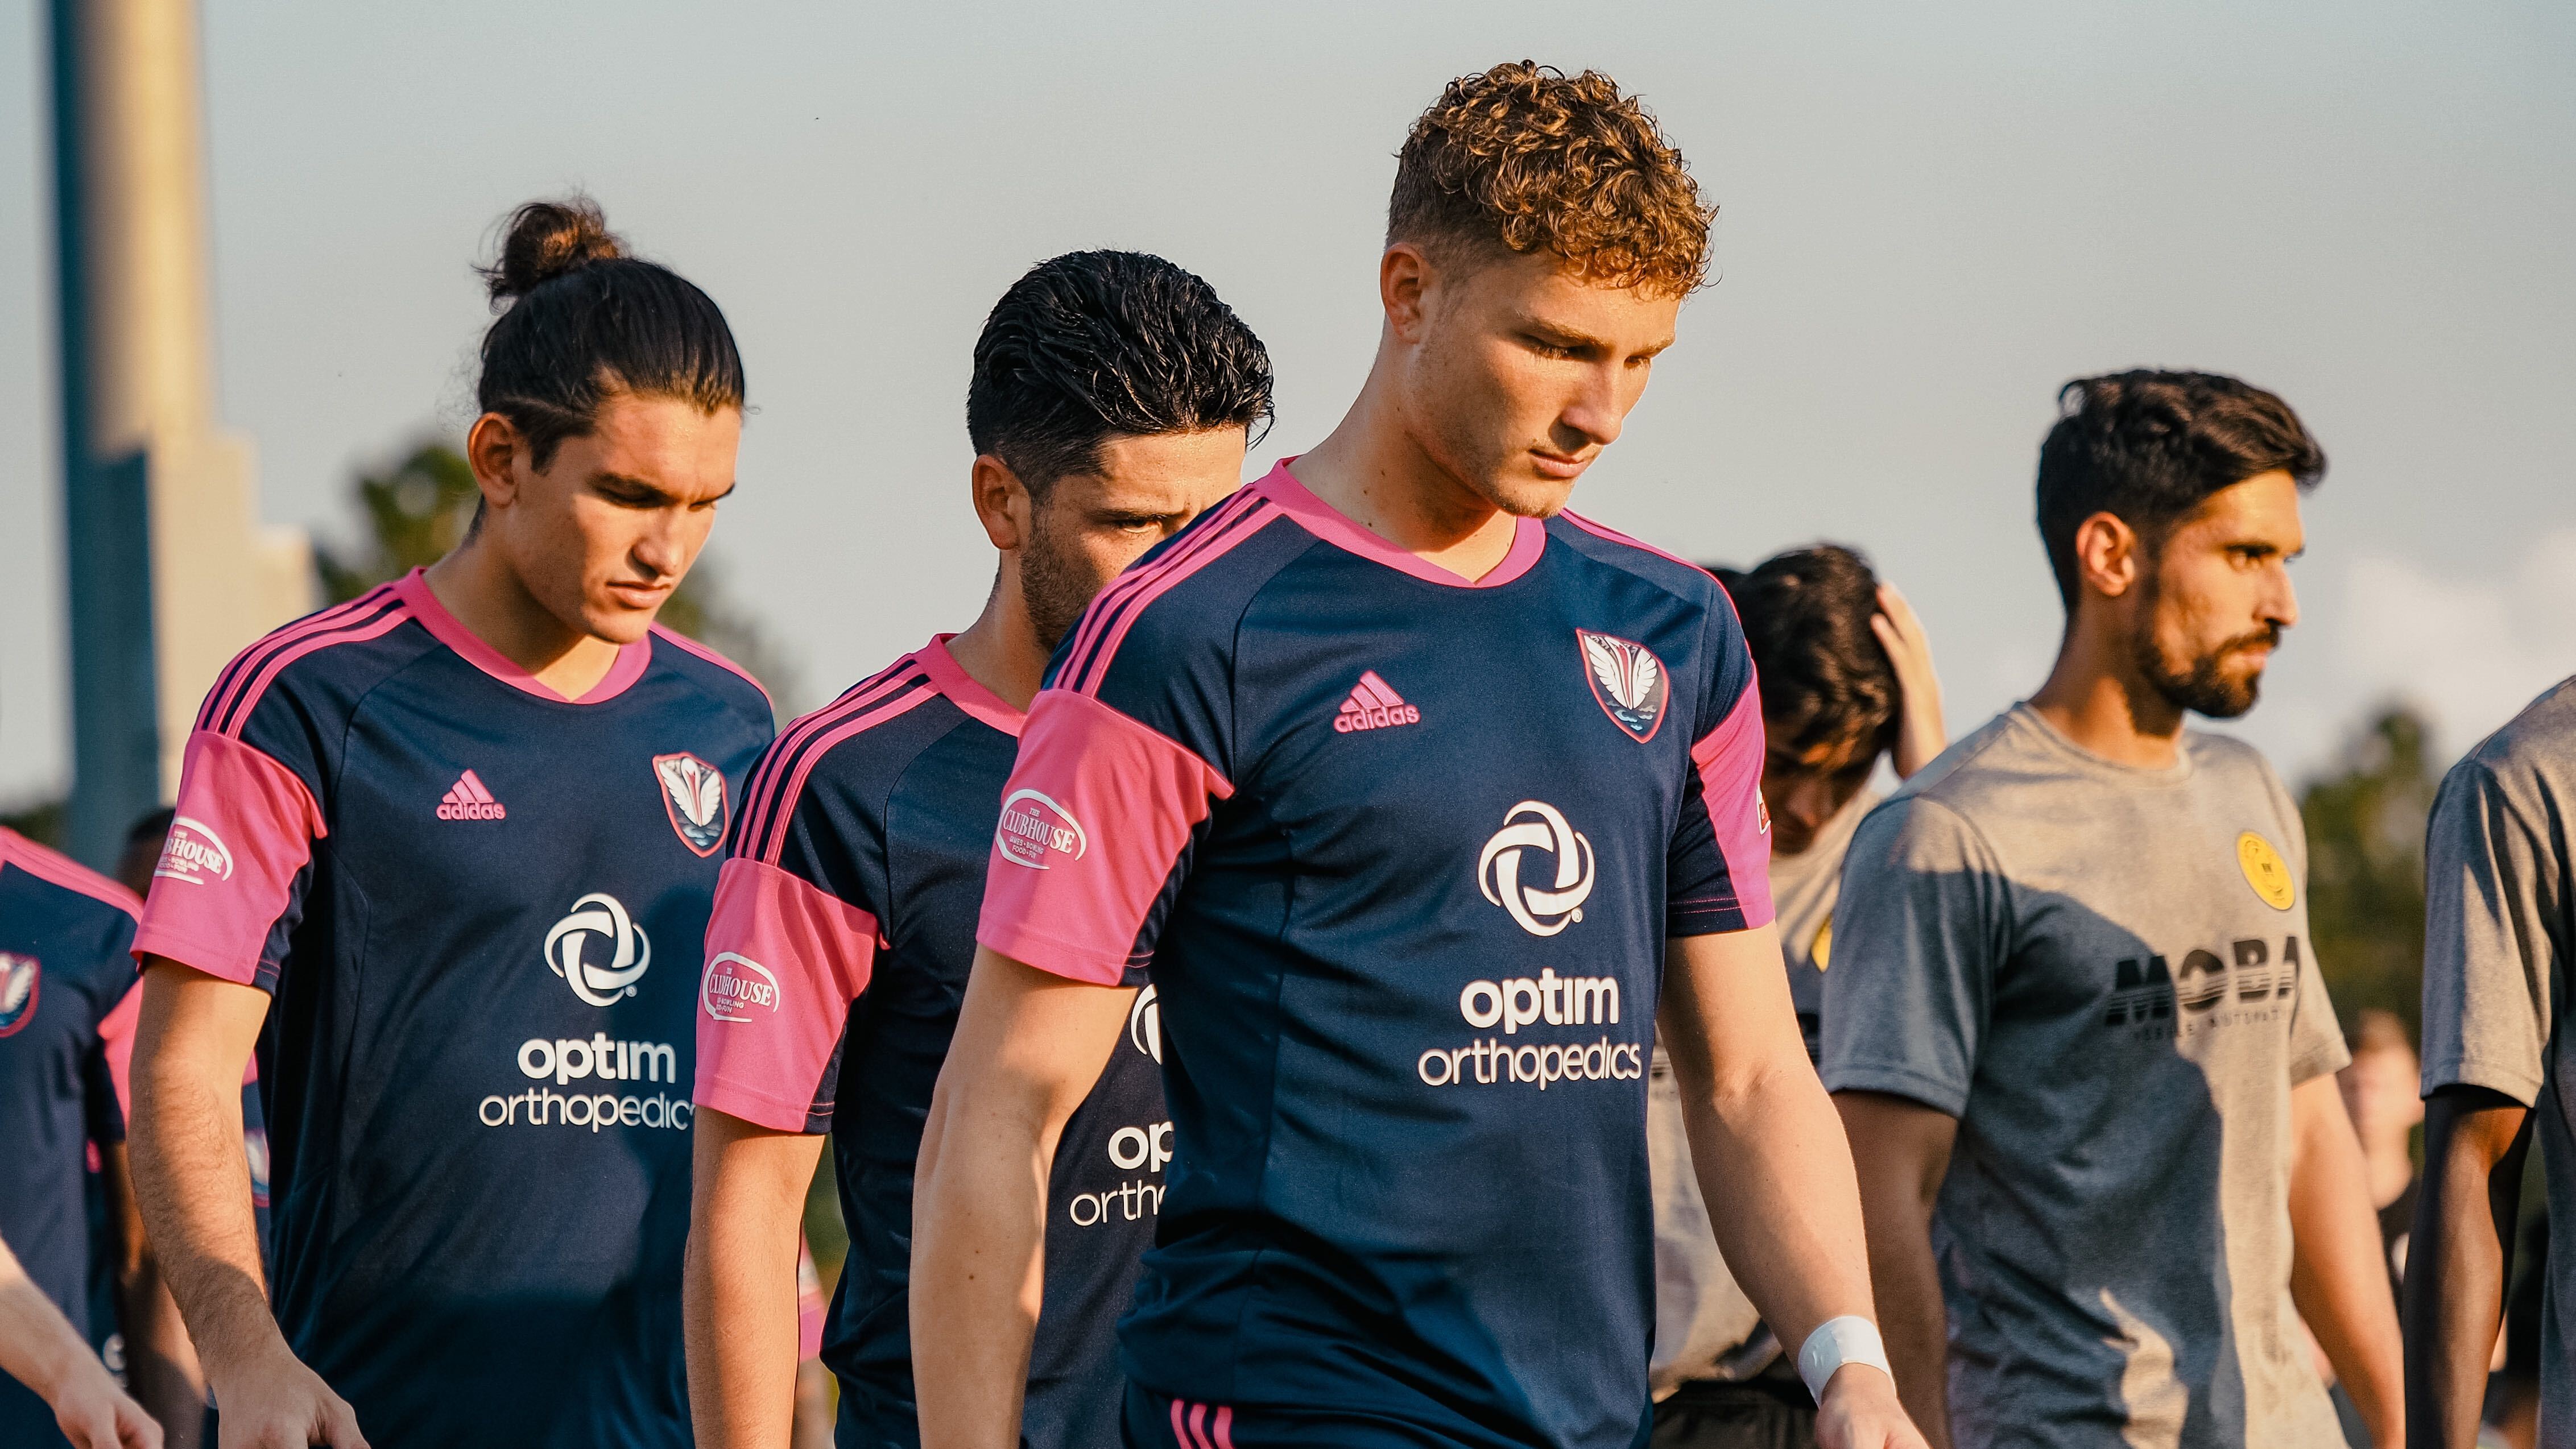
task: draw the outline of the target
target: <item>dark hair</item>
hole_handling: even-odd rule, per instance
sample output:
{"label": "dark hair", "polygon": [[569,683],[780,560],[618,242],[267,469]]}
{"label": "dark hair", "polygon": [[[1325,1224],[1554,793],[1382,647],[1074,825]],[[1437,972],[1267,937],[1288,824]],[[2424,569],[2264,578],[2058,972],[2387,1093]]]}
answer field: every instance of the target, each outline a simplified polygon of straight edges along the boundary
{"label": "dark hair", "polygon": [[1603,73],[1587,70],[1576,76],[1526,60],[1455,79],[1413,125],[1401,149],[1389,205],[1388,242],[1463,243],[1524,254],[1545,250],[1592,285],[1638,289],[1657,296],[1685,296],[1705,281],[1712,207],[1705,203],[1679,151],[1644,106]]}
{"label": "dark hair", "polygon": [[602,402],[614,391],[679,398],[711,413],[745,403],[744,371],[732,334],[719,308],[701,290],[665,267],[629,256],[595,202],[578,197],[524,204],[508,218],[496,263],[481,269],[494,307],[504,309],[482,338],[479,410],[504,415],[530,441],[532,465],[543,468],[561,441],[590,432]]}
{"label": "dark hair", "polygon": [[1900,722],[1901,690],[1893,666],[1872,628],[1879,582],[1866,557],[1854,549],[1833,543],[1779,553],[1747,572],[1709,565],[1734,601],[1756,669],[1765,719],[1774,741],[1799,751],[1848,740],[1864,740],[1871,759],[1894,745]]}
{"label": "dark hair", "polygon": [[1031,269],[1008,289],[990,313],[975,348],[967,402],[967,428],[974,448],[1002,459],[1036,497],[1063,475],[1097,468],[1101,443],[1114,436],[1142,436],[1254,426],[1272,416],[1272,370],[1264,345],[1203,279],[1161,258],[1133,252],[1093,251],[1060,255]]}
{"label": "dark hair", "polygon": [[2229,376],[2195,372],[2137,370],[2069,381],[2059,392],[2060,417],[2042,444],[2037,479],[2037,522],[2063,602],[2071,614],[2077,597],[2075,534],[2085,518],[2108,511],[2136,530],[2151,551],[2160,545],[2169,529],[2214,494],[2266,471],[2287,471],[2302,490],[2316,487],[2327,467],[2326,456],[2291,408],[2276,395]]}

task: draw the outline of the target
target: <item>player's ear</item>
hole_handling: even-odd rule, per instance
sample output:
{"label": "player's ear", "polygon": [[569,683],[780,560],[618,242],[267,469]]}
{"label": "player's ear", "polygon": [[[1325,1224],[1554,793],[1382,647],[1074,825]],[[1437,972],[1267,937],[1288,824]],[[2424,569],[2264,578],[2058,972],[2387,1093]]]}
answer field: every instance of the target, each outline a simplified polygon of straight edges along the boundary
{"label": "player's ear", "polygon": [[2121,598],[2137,585],[2146,562],[2142,542],[2134,529],[2124,520],[2106,511],[2093,514],[2079,524],[2074,540],[2074,553],[2078,573],[2086,589],[2107,598]]}
{"label": "player's ear", "polygon": [[1409,344],[1419,341],[1427,314],[1427,294],[1433,280],[1433,263],[1419,244],[1410,241],[1398,241],[1388,246],[1381,256],[1380,277],[1381,299],[1389,328],[1397,339]]}
{"label": "player's ear", "polygon": [[976,514],[994,548],[1008,553],[1025,545],[1032,527],[1032,503],[1026,488],[1009,464],[994,454],[986,453],[977,455],[970,470],[970,494]]}
{"label": "player's ear", "polygon": [[486,412],[477,419],[468,434],[466,457],[487,505],[506,508],[515,502],[519,481],[514,464],[526,447],[526,439],[508,417],[496,412]]}

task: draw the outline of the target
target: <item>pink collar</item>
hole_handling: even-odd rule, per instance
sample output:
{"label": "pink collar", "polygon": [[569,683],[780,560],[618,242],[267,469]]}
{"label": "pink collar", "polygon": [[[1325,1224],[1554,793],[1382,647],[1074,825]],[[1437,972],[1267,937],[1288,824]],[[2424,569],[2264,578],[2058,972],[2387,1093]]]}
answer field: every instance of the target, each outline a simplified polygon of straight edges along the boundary
{"label": "pink collar", "polygon": [[1514,542],[1503,560],[1481,578],[1470,580],[1398,546],[1350,519],[1310,491],[1288,469],[1294,458],[1284,458],[1251,487],[1316,536],[1345,550],[1433,584],[1459,588],[1493,588],[1512,582],[1528,572],[1545,550],[1546,528],[1540,521],[1525,517],[1516,519]]}
{"label": "pink collar", "polygon": [[956,660],[947,645],[954,633],[939,634],[912,655],[937,689],[966,714],[1014,738],[1020,736],[1026,715],[972,678]]}
{"label": "pink collar", "polygon": [[433,637],[486,674],[536,697],[555,702],[592,705],[614,698],[640,678],[649,663],[652,649],[649,637],[621,646],[616,661],[606,675],[583,696],[569,700],[467,629],[438,600],[425,581],[423,570],[416,568],[394,584],[397,593],[410,613]]}

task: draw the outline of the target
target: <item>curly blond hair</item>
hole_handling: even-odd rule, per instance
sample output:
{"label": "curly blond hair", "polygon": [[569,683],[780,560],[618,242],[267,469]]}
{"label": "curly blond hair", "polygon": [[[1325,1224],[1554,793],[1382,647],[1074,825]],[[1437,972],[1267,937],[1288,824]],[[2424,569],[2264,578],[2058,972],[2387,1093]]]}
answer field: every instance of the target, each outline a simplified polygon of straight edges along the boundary
{"label": "curly blond hair", "polygon": [[1497,244],[1513,253],[1552,252],[1585,282],[1665,296],[1686,295],[1704,283],[1708,264],[1708,229],[1716,208],[1705,203],[1679,152],[1646,109],[1605,74],[1588,70],[1574,77],[1524,59],[1454,80],[1414,124],[1402,148],[1389,210],[1388,242]]}

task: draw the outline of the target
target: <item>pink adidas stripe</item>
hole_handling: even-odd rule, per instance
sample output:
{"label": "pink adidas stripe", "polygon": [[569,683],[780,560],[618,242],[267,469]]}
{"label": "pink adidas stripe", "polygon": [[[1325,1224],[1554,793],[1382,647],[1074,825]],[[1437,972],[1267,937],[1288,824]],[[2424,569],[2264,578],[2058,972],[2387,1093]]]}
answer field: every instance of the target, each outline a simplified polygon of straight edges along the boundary
{"label": "pink adidas stripe", "polygon": [[333,630],[371,613],[393,598],[393,587],[389,584],[376,587],[352,601],[316,612],[279,628],[233,657],[202,704],[195,727],[202,730],[217,730],[217,721],[233,710],[240,698],[240,682],[246,675],[256,672],[271,652],[307,638]]}
{"label": "pink adidas stripe", "polygon": [[712,649],[665,626],[656,623],[648,627],[653,636],[684,651],[732,672],[753,685],[775,709],[775,704],[760,681],[739,665]]}
{"label": "pink adidas stripe", "polygon": [[830,704],[792,722],[762,755],[746,782],[736,837],[738,843],[759,840],[766,830],[766,817],[781,804],[774,786],[776,778],[808,740],[851,712],[864,708],[909,683],[918,682],[919,671],[911,655],[906,655],[875,675],[857,683]]}
{"label": "pink adidas stripe", "polygon": [[411,619],[409,608],[398,605],[368,622],[346,629],[308,635],[290,647],[278,651],[241,691],[230,711],[229,723],[212,731],[228,738],[239,739],[258,700],[284,669],[304,657],[330,647],[364,642],[388,634]]}
{"label": "pink adidas stripe", "polygon": [[1177,559],[1150,579],[1142,581],[1113,624],[1106,628],[1082,679],[1073,685],[1076,692],[1096,696],[1125,638],[1137,620],[1157,599],[1260,532],[1277,510],[1265,500],[1257,501],[1228,523],[1221,536],[1212,536],[1207,544],[1186,559]]}
{"label": "pink adidas stripe", "polygon": [[817,762],[842,742],[942,695],[925,681],[816,738],[812,747],[804,753],[778,795],[779,807],[773,810],[755,859],[775,865],[783,853],[788,823],[792,818],[792,803],[801,796],[802,786]]}
{"label": "pink adidas stripe", "polygon": [[459,784],[472,792],[472,799],[477,803],[497,803],[495,798],[473,770],[469,769],[462,774]]}
{"label": "pink adidas stripe", "polygon": [[1637,549],[1657,556],[1697,572],[1705,572],[1697,565],[1645,542],[1613,530],[1570,511],[1563,511],[1558,516],[1569,524],[1608,541]]}
{"label": "pink adidas stripe", "polygon": [[[1263,500],[1247,489],[1232,495],[1203,520],[1192,535],[1168,555],[1112,581],[1086,611],[1077,628],[1075,648],[1067,654],[1068,670],[1078,676],[1091,672],[1093,648],[1127,604],[1165,572],[1188,563],[1228,533]],[[1071,681],[1058,680],[1060,687]]]}
{"label": "pink adidas stripe", "polygon": [[1372,702],[1378,707],[1400,707],[1405,701],[1373,671],[1365,671],[1361,677],[1358,686],[1354,691],[1354,698],[1366,697],[1362,703]]}

